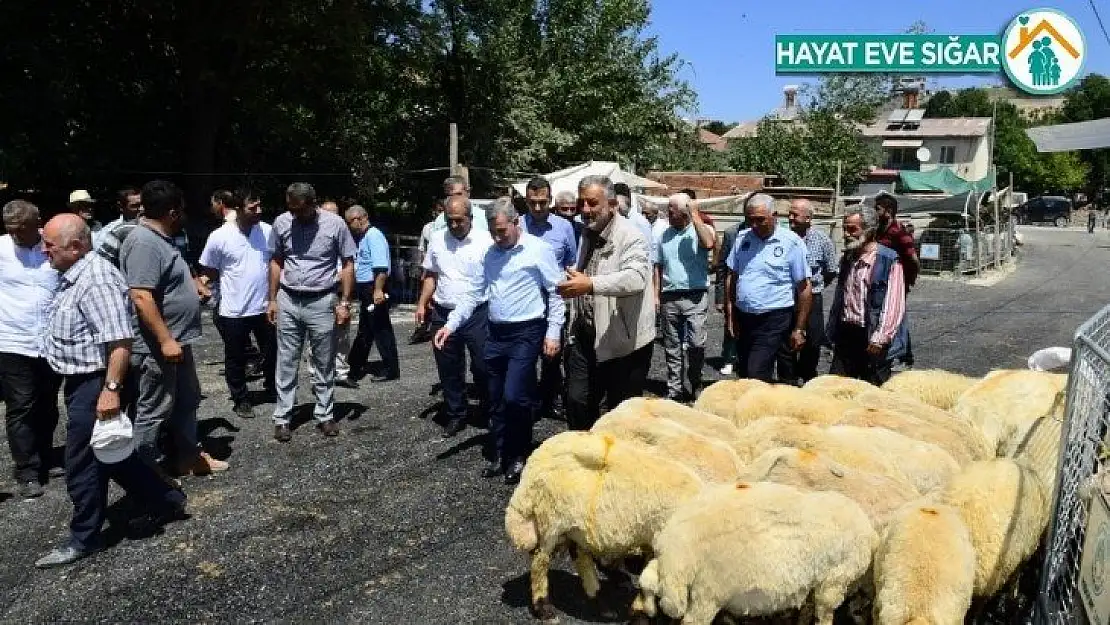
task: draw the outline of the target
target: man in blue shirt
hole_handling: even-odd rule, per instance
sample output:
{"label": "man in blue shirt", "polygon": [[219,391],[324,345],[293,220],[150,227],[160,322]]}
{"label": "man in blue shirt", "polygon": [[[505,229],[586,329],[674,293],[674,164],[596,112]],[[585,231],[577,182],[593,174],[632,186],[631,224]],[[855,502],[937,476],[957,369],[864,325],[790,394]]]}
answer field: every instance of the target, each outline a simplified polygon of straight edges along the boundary
{"label": "man in blue shirt", "polygon": [[[669,197],[668,216],[670,226],[659,239],[655,268],[656,284],[660,285],[659,297],[664,324],[664,344],[667,372],[668,400],[681,401],[686,398],[685,383],[688,378],[691,394],[695,397],[700,394],[706,337],[705,325],[709,310],[708,283],[709,252],[714,248],[716,242],[715,231],[705,224],[690,198],[684,192]],[[688,341],[686,371],[683,371],[683,337]]]}
{"label": "man in blue shirt", "polygon": [[497,200],[487,215],[495,243],[486,254],[482,275],[449,315],[446,324],[434,336],[434,348],[443,349],[447,339],[465,323],[483,299],[488,301],[489,326],[484,352],[489,379],[489,395],[492,403],[490,430],[498,452],[492,463],[482,471],[485,478],[503,474],[506,484],[519,483],[525,457],[530,451],[533,420],[532,413],[537,397],[536,362],[541,352],[549,359],[559,355],[561,333],[564,323],[565,305],[556,288],[564,277],[546,243],[524,231],[519,224],[519,218],[510,198],[502,197]]}
{"label": "man in blue shirt", "polygon": [[778,377],[780,381],[800,386],[817,376],[817,369],[820,357],[820,348],[825,341],[822,291],[837,276],[840,261],[830,237],[812,226],[812,206],[808,200],[799,198],[791,202],[789,216],[790,229],[800,237],[806,245],[807,261],[810,268],[810,285],[812,293],[812,302],[807,323],[807,335],[805,344],[800,351],[791,350],[789,344],[785,342],[780,349],[778,364]]}
{"label": "man in blue shirt", "polygon": [[726,328],[737,340],[737,375],[742,378],[751,378],[772,382],[776,355],[781,344],[788,339],[791,350],[800,350],[806,341],[806,329],[812,297],[809,281],[810,271],[806,258],[806,248],[802,239],[788,229],[777,227],[777,218],[773,210],[773,198],[761,193],[750,196],[745,202],[745,219],[750,228],[739,233],[727,261],[729,272],[726,285]]}
{"label": "man in blue shirt", "polygon": [[[551,248],[558,266],[563,269],[574,266],[577,256],[577,238],[571,223],[557,215],[551,214],[551,187],[547,178],[537,177],[529,181],[526,187],[526,203],[529,211],[523,217],[526,232],[545,241]],[[537,420],[545,414],[558,419],[563,415],[565,400],[564,377],[562,367],[562,357],[550,358],[541,358],[540,389],[540,403],[535,416]],[[560,337],[561,344],[566,337]]]}
{"label": "man in blue shirt", "polygon": [[360,305],[358,330],[348,358],[351,369],[350,378],[358,379],[366,370],[371,344],[376,345],[382,360],[383,368],[382,372],[370,378],[372,382],[381,382],[400,378],[399,359],[394,331],[390,317],[387,284],[391,265],[388,243],[381,230],[370,225],[368,213],[362,206],[354,205],[345,212],[345,219],[353,235],[358,242],[358,249],[355,261],[355,283]]}

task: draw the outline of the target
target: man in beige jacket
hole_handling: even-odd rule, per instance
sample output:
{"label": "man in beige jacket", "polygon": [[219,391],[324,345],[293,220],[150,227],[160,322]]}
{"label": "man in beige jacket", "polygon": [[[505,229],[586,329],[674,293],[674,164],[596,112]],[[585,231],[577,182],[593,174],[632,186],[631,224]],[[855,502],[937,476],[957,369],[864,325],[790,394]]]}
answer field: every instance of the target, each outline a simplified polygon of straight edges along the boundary
{"label": "man in beige jacket", "polygon": [[655,301],[649,257],[650,243],[634,225],[618,213],[616,193],[612,181],[605,176],[586,176],[578,185],[579,209],[586,225],[581,238],[576,266],[567,270],[567,279],[558,286],[560,294],[567,300],[570,313],[565,366],[568,386],[566,408],[568,427],[574,430],[587,430],[597,421],[602,398],[610,409],[628,398],[642,395],[650,366],[655,330]]}

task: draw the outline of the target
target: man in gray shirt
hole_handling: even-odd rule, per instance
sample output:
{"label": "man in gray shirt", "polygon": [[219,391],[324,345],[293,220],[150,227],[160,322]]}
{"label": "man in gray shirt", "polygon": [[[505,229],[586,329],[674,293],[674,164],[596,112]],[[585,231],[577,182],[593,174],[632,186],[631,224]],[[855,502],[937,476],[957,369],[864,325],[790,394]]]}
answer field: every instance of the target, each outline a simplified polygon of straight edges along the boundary
{"label": "man in gray shirt", "polygon": [[[292,183],[285,192],[288,211],[274,220],[270,244],[271,257],[267,317],[277,330],[277,368],[275,378],[278,399],[274,414],[275,438],[282,443],[291,440],[289,422],[295,399],[300,359],[306,340],[310,345],[315,375],[313,386],[316,401],[314,415],[325,436],[337,436],[339,428],[334,418],[335,326],[350,323],[350,305],[354,281],[353,262],[357,250],[347,225],[340,216],[318,209],[315,190],[308,183]],[[337,270],[340,284],[338,297],[335,291]]]}
{"label": "man in gray shirt", "polygon": [[183,193],[171,182],[156,180],[146,184],[141,191],[144,213],[142,221],[124,240],[119,250],[120,268],[126,279],[136,311],[133,321],[136,337],[132,347],[131,366],[138,378],[138,393],[135,404],[135,433],[140,457],[157,467],[158,458],[157,439],[162,424],[168,422],[177,455],[177,469],[180,474],[207,474],[228,469],[227,463],[213,458],[201,449],[197,439],[196,412],[202,398],[191,345],[201,337],[201,311],[198,287],[182,254],[173,241],[185,222]]}

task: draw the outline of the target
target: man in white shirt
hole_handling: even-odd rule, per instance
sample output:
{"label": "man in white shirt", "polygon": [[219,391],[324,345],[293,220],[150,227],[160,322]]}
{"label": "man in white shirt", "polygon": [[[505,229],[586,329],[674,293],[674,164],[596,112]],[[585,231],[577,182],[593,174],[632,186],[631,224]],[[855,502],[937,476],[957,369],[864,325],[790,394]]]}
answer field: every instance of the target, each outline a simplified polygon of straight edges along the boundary
{"label": "man in white shirt", "polygon": [[261,221],[261,203],[237,196],[230,201],[238,212],[236,222],[227,222],[210,235],[199,259],[202,270],[211,280],[220,284],[220,299],[217,312],[225,349],[225,377],[236,414],[243,418],[255,417],[247,386],[247,349],[252,334],[258,343],[264,358],[263,370],[266,388],[273,389],[276,364],[274,328],[266,320],[270,253],[268,247],[272,226]]}
{"label": "man in white shirt", "polygon": [[5,402],[5,416],[8,445],[14,462],[14,476],[19,486],[19,495],[26,500],[43,495],[43,484],[53,468],[51,462],[53,434],[59,418],[57,399],[61,379],[50,367],[43,354],[43,339],[47,320],[57,287],[58,275],[50,266],[39,229],[39,209],[29,202],[17,200],[5,204],[2,211],[4,225],[8,234],[0,236],[0,386]]}
{"label": "man in white shirt", "polygon": [[[436,233],[443,230],[436,227],[436,221],[444,213],[444,200],[438,198],[433,205],[433,219],[425,224],[422,228],[418,244],[420,254],[419,258],[422,266],[427,255],[431,240]],[[415,344],[430,339],[433,333],[431,326],[431,315],[425,314],[431,311],[425,311],[422,322],[418,322],[410,338],[410,344]],[[426,275],[422,277],[422,282],[426,277]]]}
{"label": "man in white shirt", "polygon": [[[484,258],[493,242],[486,230],[473,228],[473,216],[470,203],[463,198],[448,198],[445,213],[448,229],[434,233],[423,261],[424,277],[415,317],[418,326],[428,321],[432,335],[444,326],[449,315],[466,293],[475,289],[482,275]],[[487,335],[488,307],[483,297],[468,321],[438,349],[433,350],[444,399],[446,415],[444,438],[451,438],[466,428],[467,414],[465,367],[467,350],[470,357],[470,369],[481,400],[484,420],[488,407],[487,372],[483,357]]]}

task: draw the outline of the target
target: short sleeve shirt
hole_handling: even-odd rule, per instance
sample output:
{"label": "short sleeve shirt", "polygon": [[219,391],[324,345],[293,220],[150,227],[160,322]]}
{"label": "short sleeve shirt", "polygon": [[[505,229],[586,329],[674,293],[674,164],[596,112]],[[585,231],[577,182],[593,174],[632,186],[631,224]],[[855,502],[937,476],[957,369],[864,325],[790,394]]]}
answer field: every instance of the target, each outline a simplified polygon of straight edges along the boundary
{"label": "short sleeve shirt", "polygon": [[[154,301],[173,338],[180,343],[189,344],[201,338],[201,309],[199,295],[189,267],[180,250],[175,246],[172,238],[165,237],[144,224],[139,224],[123,242],[120,249],[120,268],[129,288],[148,290],[152,293]],[[150,353],[150,346],[156,342],[152,331],[140,322],[136,313],[133,323],[136,337],[131,350],[136,354]]]}
{"label": "short sleeve shirt", "polygon": [[199,260],[200,265],[219,271],[220,296],[218,314],[223,317],[241,318],[265,314],[268,296],[268,278],[270,255],[268,244],[271,233],[271,225],[259,222],[246,235],[234,222],[227,222],[209,236]]}
{"label": "short sleeve shirt", "polygon": [[706,290],[708,286],[708,275],[709,249],[702,246],[694,224],[690,223],[681,232],[673,227],[668,228],[659,240],[657,264],[661,266],[662,282],[662,292],[669,292],[693,290]]}
{"label": "short sleeve shirt", "polygon": [[886,230],[876,235],[876,242],[895,251],[902,262],[907,285],[912,286],[917,278],[908,261],[916,254],[915,238],[895,218]]}
{"label": "short sleeve shirt", "polygon": [[748,229],[739,233],[727,261],[728,267],[738,275],[735,302],[740,312],[758,314],[788,308],[794,305],[796,283],[809,278],[810,272],[806,257],[806,247],[801,238],[787,228],[777,227],[767,239],[760,238],[753,229]]}
{"label": "short sleeve shirt", "polygon": [[283,259],[283,269],[280,280],[281,284],[290,289],[301,291],[325,291],[334,288],[341,263],[346,259],[354,259],[357,253],[356,245],[344,220],[338,216],[326,211],[317,210],[315,219],[307,223],[296,220],[289,211],[282,214],[274,221],[268,249],[275,258]]}
{"label": "short sleeve shirt", "polygon": [[388,242],[382,231],[375,227],[370,227],[358,243],[358,249],[355,264],[355,275],[357,283],[368,283],[374,280],[376,271],[382,271],[389,272],[391,263]]}

